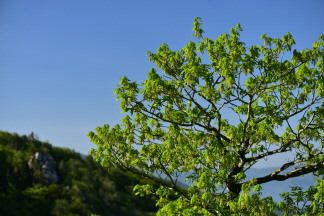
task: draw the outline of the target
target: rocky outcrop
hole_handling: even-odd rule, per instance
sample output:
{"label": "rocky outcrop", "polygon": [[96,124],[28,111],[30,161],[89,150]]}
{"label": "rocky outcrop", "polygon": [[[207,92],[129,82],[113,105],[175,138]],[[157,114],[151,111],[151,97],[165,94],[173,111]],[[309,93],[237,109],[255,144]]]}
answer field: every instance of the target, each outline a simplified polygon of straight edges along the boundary
{"label": "rocky outcrop", "polygon": [[43,172],[46,184],[57,183],[58,181],[58,176],[54,168],[54,165],[52,156],[48,154],[44,154],[39,152],[36,152],[34,156],[32,156],[28,163],[30,169],[33,169],[33,163],[36,163],[38,166],[42,171]]}

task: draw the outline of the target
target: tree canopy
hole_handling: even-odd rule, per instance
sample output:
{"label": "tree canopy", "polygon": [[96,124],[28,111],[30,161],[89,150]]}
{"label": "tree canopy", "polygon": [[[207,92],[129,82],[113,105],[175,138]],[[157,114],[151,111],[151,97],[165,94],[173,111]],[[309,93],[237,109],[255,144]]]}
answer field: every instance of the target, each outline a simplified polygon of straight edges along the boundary
{"label": "tree canopy", "polygon": [[[320,35],[310,48],[298,51],[293,48],[295,41],[289,32],[281,38],[272,38],[265,34],[261,35],[264,44],[248,46],[240,40],[241,24],[230,30],[230,34],[222,34],[215,40],[203,36],[202,23],[201,18],[195,18],[193,28],[196,43],[191,41],[179,51],[172,51],[167,44],[162,44],[155,53],[147,52],[149,60],[157,66],[149,71],[146,81],[140,84],[122,76],[119,86],[114,90],[123,112],[128,113],[121,123],[111,127],[107,124],[97,128],[88,134],[91,141],[97,145],[97,149],[92,149],[91,153],[104,167],[113,165],[153,180],[161,186],[156,190],[150,185],[137,185],[134,189],[139,195],[154,194],[159,196],[157,203],[160,209],[156,215],[276,215],[276,211],[288,215],[310,215],[324,213],[323,151],[324,145],[323,131],[324,105],[323,99],[324,95],[324,35]],[[271,197],[261,198],[262,184],[272,181],[280,181],[310,173],[318,176],[316,184],[305,192],[298,187],[293,187],[291,192],[281,194],[282,201],[275,204]],[[245,172],[262,159],[276,160],[276,155],[290,152],[291,158],[270,174],[246,180]],[[177,183],[178,176],[186,173],[188,181],[193,183],[187,188],[179,187]],[[167,195],[175,192],[179,199],[170,201]],[[294,167],[292,171],[284,172],[288,167]],[[155,179],[153,175],[160,177]]]}

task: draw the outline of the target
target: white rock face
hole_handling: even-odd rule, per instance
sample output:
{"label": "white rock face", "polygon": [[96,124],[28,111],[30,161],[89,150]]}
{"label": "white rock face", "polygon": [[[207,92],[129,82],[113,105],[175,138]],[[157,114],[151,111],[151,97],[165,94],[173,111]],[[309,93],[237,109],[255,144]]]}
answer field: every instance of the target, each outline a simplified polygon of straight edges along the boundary
{"label": "white rock face", "polygon": [[41,168],[45,178],[46,184],[55,183],[59,182],[58,181],[58,176],[54,168],[52,156],[47,154],[43,154],[39,152],[36,152],[34,156],[32,156],[28,163],[29,167],[32,168],[32,164],[34,160],[40,168]]}

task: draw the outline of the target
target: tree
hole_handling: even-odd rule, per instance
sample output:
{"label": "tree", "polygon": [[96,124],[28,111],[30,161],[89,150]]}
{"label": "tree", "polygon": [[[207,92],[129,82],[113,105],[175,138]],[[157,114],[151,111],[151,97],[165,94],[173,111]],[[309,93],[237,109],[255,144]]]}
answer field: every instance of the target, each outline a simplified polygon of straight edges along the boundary
{"label": "tree", "polygon": [[[121,122],[113,127],[104,124],[88,134],[91,141],[99,147],[90,153],[104,166],[116,166],[150,179],[161,185],[156,191],[149,185],[138,185],[134,188],[140,196],[154,193],[160,197],[157,203],[160,209],[157,215],[275,215],[275,210],[286,214],[309,215],[324,213],[324,184],[323,179],[324,145],[323,132],[324,104],[323,100],[324,94],[324,35],[321,35],[311,48],[299,51],[291,49],[295,43],[292,35],[288,33],[281,38],[272,38],[264,34],[260,37],[265,44],[246,47],[239,37],[241,29],[240,24],[230,30],[230,34],[222,34],[215,40],[203,37],[202,23],[200,18],[195,18],[193,25],[194,36],[198,38],[196,43],[191,41],[179,51],[173,51],[165,44],[159,47],[156,53],[148,52],[149,59],[164,73],[159,73],[155,68],[151,69],[146,80],[141,85],[122,76],[119,87],[114,90],[123,112],[130,113]],[[290,193],[282,194],[283,201],[275,204],[271,197],[261,198],[262,184],[272,181],[280,181],[311,173],[318,176],[317,185],[304,192],[296,186]],[[274,155],[291,152],[291,159],[269,175],[247,180],[244,173],[259,161],[266,158],[275,160]],[[187,174],[187,179],[193,183],[189,188],[181,188],[177,183],[178,175]],[[174,193],[178,196],[177,200],[171,202],[167,196]],[[292,171],[282,174],[289,167],[295,167]]]}

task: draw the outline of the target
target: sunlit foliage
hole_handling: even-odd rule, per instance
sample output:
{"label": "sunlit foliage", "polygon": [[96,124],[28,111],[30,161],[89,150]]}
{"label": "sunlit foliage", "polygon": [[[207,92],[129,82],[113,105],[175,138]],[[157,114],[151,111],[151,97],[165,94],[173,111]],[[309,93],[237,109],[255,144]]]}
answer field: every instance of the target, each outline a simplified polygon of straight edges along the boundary
{"label": "sunlit foliage", "polygon": [[[288,215],[317,214],[323,213],[323,183],[320,177],[316,186],[305,192],[295,188],[288,194],[283,194],[283,201],[277,204],[270,198],[260,198],[262,184],[272,181],[280,181],[310,173],[322,176],[324,157],[323,127],[324,109],[324,67],[323,58],[324,34],[310,48],[299,51],[293,48],[295,41],[289,32],[281,38],[272,38],[265,34],[261,36],[263,44],[248,46],[240,40],[241,27],[239,23],[229,34],[222,34],[216,39],[205,37],[200,18],[195,18],[193,28],[196,43],[191,41],[179,51],[174,51],[166,44],[162,44],[155,53],[147,52],[149,60],[157,66],[149,71],[146,81],[139,83],[122,76],[119,86],[114,90],[123,112],[128,113],[121,123],[114,126],[104,125],[89,133],[90,140],[99,147],[91,152],[103,166],[116,166],[152,180],[161,185],[157,190],[149,185],[137,185],[134,189],[138,195],[155,194],[159,196],[157,204],[160,209],[156,215],[275,215],[278,210]],[[293,156],[272,173],[252,179],[246,179],[245,172],[261,159],[275,160],[274,155],[291,152]],[[177,186],[177,177],[182,174],[188,174],[187,179],[193,183],[188,189]],[[167,196],[174,192],[180,196],[176,201],[170,201]],[[288,167],[295,167],[291,172],[283,173]],[[157,179],[152,178],[153,173],[161,177]],[[304,206],[299,204],[301,200],[306,201]],[[171,187],[166,181],[172,181]]]}

